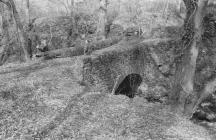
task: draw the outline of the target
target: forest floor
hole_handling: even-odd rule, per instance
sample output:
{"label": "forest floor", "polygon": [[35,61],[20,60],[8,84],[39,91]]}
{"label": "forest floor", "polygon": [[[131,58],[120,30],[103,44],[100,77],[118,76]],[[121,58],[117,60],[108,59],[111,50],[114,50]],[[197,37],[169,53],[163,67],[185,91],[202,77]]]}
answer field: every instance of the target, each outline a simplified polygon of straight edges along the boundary
{"label": "forest floor", "polygon": [[43,62],[33,62],[28,64],[8,65],[0,67],[0,140],[31,140],[35,139],[56,140],[215,140],[216,136],[214,131],[200,125],[195,124],[181,116],[170,112],[169,106],[164,104],[147,102],[144,98],[138,97],[131,99],[121,95],[112,95],[108,93],[92,92],[81,92],[87,88],[79,84],[72,71],[76,67],[75,62],[77,58],[68,58],[51,60]]}

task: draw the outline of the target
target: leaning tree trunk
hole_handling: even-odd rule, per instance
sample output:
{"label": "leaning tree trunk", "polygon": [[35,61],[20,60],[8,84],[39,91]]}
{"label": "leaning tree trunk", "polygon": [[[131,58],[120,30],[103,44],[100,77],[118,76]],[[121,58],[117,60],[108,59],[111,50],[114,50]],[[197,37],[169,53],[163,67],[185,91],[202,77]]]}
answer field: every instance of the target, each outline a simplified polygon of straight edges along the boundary
{"label": "leaning tree trunk", "polygon": [[5,10],[4,5],[1,5],[0,3],[0,8],[1,12],[0,10],[2,21],[2,29],[3,37],[2,41],[3,47],[2,52],[0,52],[0,66],[4,64],[8,58],[10,54],[9,55],[10,51],[10,43],[9,39],[10,41],[9,37],[10,39],[9,34],[9,29],[8,31],[9,25],[7,18],[6,20],[5,14]]}
{"label": "leaning tree trunk", "polygon": [[24,54],[25,61],[29,61],[30,60],[30,56],[28,52],[28,40],[27,35],[24,30],[23,27],[20,17],[16,8],[15,4],[13,0],[0,0],[0,2],[1,2],[8,6],[8,7],[13,14],[13,17],[15,21],[16,25],[18,29],[20,41],[21,46],[23,50]]}
{"label": "leaning tree trunk", "polygon": [[193,107],[197,99],[197,96],[195,91],[194,90],[194,78],[196,66],[196,63],[199,51],[199,46],[202,45],[201,37],[203,33],[203,27],[202,22],[205,12],[205,7],[207,6],[208,0],[200,0],[196,1],[190,0],[184,0],[187,10],[187,16],[186,16],[184,28],[185,28],[185,35],[183,36],[182,43],[182,47],[178,51],[178,55],[179,55],[176,60],[176,71],[173,82],[173,87],[171,92],[170,93],[169,99],[171,103],[173,108],[178,109],[178,110],[183,108],[184,110],[183,111],[188,115],[192,113]]}

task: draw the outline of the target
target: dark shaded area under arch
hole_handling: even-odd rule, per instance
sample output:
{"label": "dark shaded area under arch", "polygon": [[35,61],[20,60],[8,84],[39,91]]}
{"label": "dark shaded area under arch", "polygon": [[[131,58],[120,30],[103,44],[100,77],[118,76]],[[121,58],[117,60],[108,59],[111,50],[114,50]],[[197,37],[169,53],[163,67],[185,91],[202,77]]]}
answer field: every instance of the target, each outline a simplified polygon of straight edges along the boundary
{"label": "dark shaded area under arch", "polygon": [[128,96],[130,98],[134,98],[138,88],[142,82],[142,77],[138,74],[132,73],[134,74],[131,74],[125,77],[125,79],[123,80],[115,91],[115,95],[119,95],[120,94]]}

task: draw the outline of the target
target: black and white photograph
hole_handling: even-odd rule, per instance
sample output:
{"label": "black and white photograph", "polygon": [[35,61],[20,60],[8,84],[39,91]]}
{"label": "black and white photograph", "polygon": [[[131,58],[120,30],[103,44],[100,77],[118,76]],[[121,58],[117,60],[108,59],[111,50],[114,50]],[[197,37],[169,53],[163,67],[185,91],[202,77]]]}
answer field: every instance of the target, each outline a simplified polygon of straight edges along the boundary
{"label": "black and white photograph", "polygon": [[216,0],[0,0],[0,140],[216,140]]}

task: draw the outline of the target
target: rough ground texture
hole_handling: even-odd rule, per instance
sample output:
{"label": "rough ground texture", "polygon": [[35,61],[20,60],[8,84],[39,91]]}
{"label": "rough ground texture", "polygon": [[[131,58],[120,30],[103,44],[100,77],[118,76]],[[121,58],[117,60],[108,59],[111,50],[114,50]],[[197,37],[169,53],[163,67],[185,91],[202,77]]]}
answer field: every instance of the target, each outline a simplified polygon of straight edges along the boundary
{"label": "rough ground texture", "polygon": [[[69,58],[65,59],[59,59],[42,62],[36,62],[29,64],[23,64],[22,66],[12,65],[1,67],[0,74],[0,139],[9,140],[31,140],[35,139],[54,140],[68,140],[72,139],[89,140],[137,140],[141,139],[158,140],[162,139],[167,140],[190,140],[194,139],[201,140],[214,140],[214,129],[208,130],[203,127],[197,125],[178,115],[173,114],[166,105],[158,103],[149,103],[142,97],[137,97],[130,99],[125,96],[118,95],[118,96],[103,92],[88,92],[88,88],[81,86],[79,80],[75,78],[76,73],[72,73],[77,66],[78,58]],[[86,92],[81,91],[86,90]]]}

